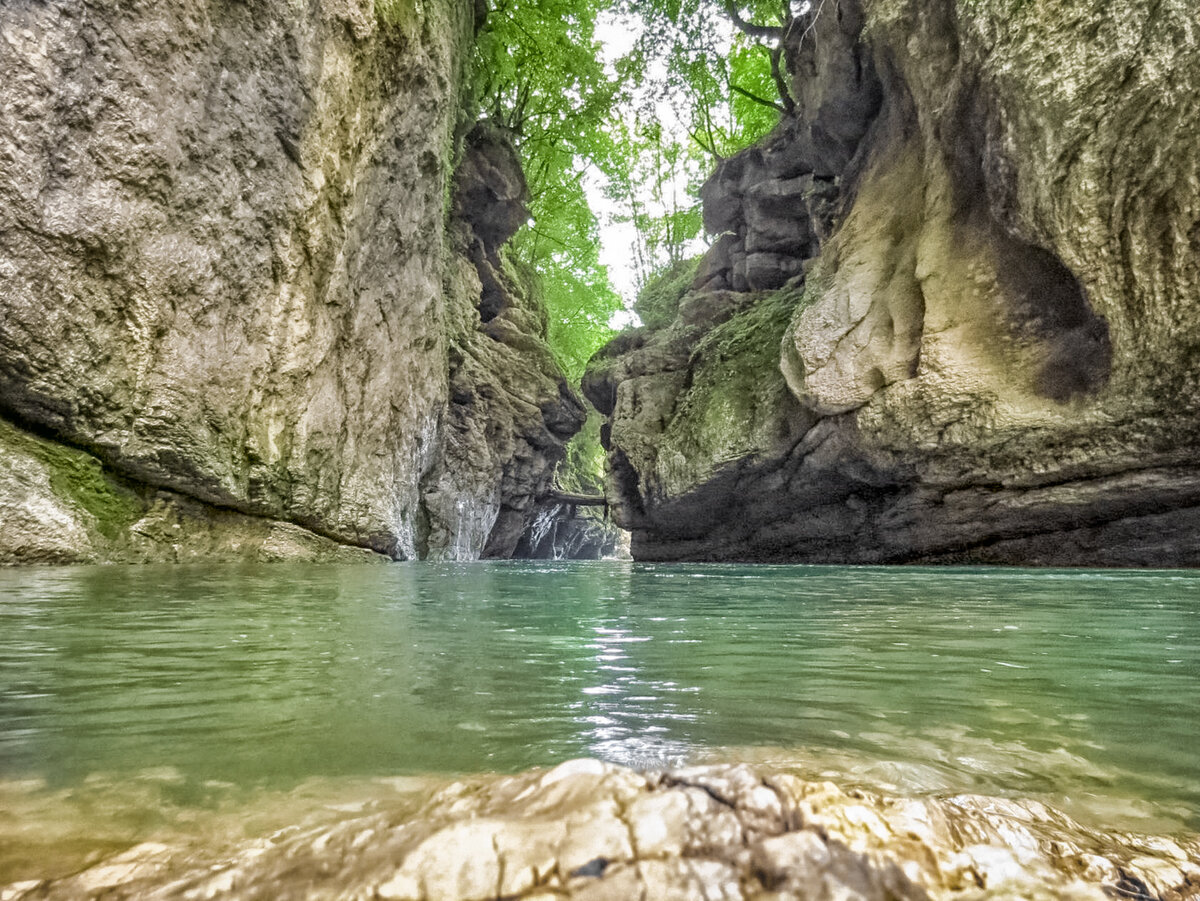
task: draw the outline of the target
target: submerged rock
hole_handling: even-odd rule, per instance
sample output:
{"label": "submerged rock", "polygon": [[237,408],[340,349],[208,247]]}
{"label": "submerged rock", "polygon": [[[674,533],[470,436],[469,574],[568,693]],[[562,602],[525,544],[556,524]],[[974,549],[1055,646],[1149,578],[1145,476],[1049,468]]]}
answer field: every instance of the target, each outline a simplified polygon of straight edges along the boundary
{"label": "submerged rock", "polygon": [[1200,318],[1193,303],[1200,278],[1200,161],[1194,151],[1200,100],[1200,37],[1192,8],[1183,2],[1085,2],[1054,6],[998,0],[846,0],[813,5],[786,42],[798,113],[757,147],[722,163],[703,191],[706,228],[718,236],[673,323],[616,341],[594,360],[584,390],[610,417],[611,502],[638,559],[1162,565],[1200,565],[1200,475],[1193,450],[1200,423]]}
{"label": "submerged rock", "polygon": [[453,783],[437,792],[415,816],[407,806],[349,817],[331,825],[287,829],[215,856],[212,850],[143,843],[72,876],[48,882],[30,880],[0,889],[4,901],[91,898],[404,899],[408,901],[482,901],[486,899],[741,899],[1114,898],[1200,898],[1200,839],[1109,835],[1085,828],[1039,803],[972,796],[935,799],[896,798],[804,780],[786,772],[725,765],[644,774],[593,760],[576,760],[551,770]]}

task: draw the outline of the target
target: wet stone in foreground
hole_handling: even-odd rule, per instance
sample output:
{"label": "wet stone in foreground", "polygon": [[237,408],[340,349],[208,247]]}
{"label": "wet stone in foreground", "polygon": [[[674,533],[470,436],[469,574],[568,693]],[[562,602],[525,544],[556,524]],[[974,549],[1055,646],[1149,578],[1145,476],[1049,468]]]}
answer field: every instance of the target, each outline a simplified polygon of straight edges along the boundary
{"label": "wet stone in foreground", "polygon": [[788,773],[742,765],[698,767],[645,774],[592,760],[576,760],[545,771],[456,782],[437,791],[417,815],[399,806],[317,827],[289,828],[215,857],[213,852],[145,842],[70,877],[50,882],[23,882],[0,890],[2,900],[90,899],[391,899],[395,901],[467,901],[471,899],[727,899],[735,901],[754,899],[1100,898],[1200,899],[1200,839],[1107,834],[1088,829],[1040,803],[965,795],[935,800],[895,798],[800,779]]}

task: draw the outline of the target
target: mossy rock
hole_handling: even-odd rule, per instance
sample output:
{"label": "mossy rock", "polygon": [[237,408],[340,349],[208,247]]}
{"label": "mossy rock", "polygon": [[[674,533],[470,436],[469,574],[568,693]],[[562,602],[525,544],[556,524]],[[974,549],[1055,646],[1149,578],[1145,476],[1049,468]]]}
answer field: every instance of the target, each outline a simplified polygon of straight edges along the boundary
{"label": "mossy rock", "polygon": [[96,532],[110,540],[116,540],[127,533],[129,527],[143,515],[147,505],[136,490],[108,470],[96,457],[85,451],[65,446],[22,430],[0,418],[0,447],[7,447],[36,459],[46,468],[51,489],[63,502],[87,512],[94,518]]}
{"label": "mossy rock", "polygon": [[671,264],[651,277],[639,293],[633,307],[645,326],[654,329],[664,328],[674,320],[681,302],[690,290],[695,278],[702,257],[698,256]]}
{"label": "mossy rock", "polygon": [[793,424],[788,412],[795,405],[779,367],[781,341],[797,308],[811,299],[802,288],[790,287],[765,294],[752,306],[730,318],[705,335],[692,356],[690,386],[678,404],[659,451],[657,471],[661,485],[669,494],[682,494],[721,467],[781,447],[792,437]]}

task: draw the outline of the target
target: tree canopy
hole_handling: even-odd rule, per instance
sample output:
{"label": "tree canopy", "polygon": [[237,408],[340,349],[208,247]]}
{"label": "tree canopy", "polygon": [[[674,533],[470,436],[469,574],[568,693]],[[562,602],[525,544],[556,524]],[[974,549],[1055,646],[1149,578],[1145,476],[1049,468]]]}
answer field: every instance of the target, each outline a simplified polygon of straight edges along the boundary
{"label": "tree canopy", "polygon": [[620,83],[606,72],[594,31],[601,4],[577,3],[566,0],[500,0],[490,12],[478,41],[477,90],[483,114],[510,131],[521,155],[530,189],[531,222],[515,236],[509,251],[540,274],[550,318],[550,342],[568,373],[577,377],[590,355],[610,336],[609,320],[623,305],[599,259],[598,220],[588,201],[584,178],[610,150],[607,125],[619,101]]}
{"label": "tree canopy", "polygon": [[[475,87],[482,114],[511,133],[523,160],[531,196],[531,220],[512,241],[508,252],[540,275],[550,318],[550,343],[569,375],[577,377],[594,351],[611,336],[610,320],[624,305],[600,259],[597,197],[606,199],[610,215],[630,225],[636,237],[631,262],[639,287],[659,268],[678,264],[701,231],[697,191],[715,161],[742,149],[773,128],[790,101],[779,77],[779,37],[790,22],[790,7],[761,0],[739,6],[723,0],[496,0],[478,37]],[[636,36],[618,57],[605,52],[600,33]]]}

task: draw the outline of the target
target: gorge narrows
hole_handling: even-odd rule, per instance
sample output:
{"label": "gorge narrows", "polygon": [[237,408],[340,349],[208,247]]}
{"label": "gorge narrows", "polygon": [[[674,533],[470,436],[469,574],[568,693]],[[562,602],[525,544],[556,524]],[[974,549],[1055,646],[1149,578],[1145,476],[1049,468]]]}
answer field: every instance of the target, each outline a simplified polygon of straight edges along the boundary
{"label": "gorge narrows", "polygon": [[[11,0],[0,5],[0,851],[0,901],[230,898],[430,901],[936,899],[1200,899],[1200,405],[1200,25],[1186,0],[255,0]],[[637,298],[622,298],[597,246],[605,215],[626,231]]]}

